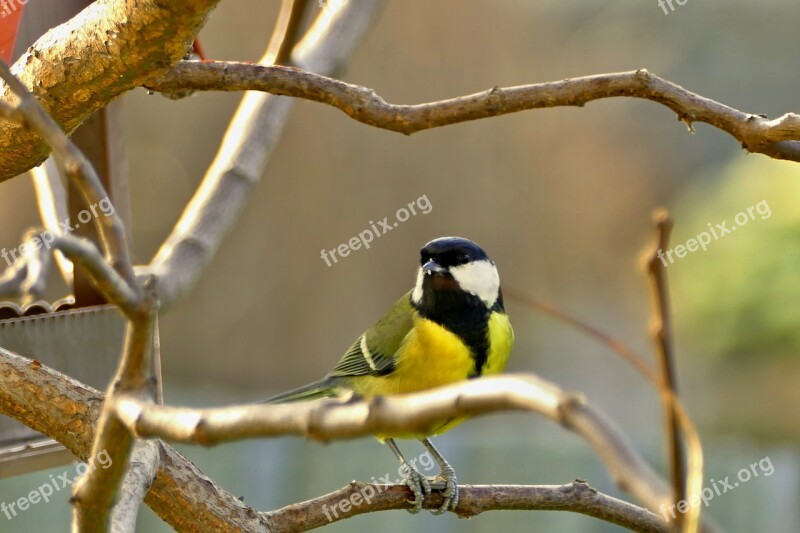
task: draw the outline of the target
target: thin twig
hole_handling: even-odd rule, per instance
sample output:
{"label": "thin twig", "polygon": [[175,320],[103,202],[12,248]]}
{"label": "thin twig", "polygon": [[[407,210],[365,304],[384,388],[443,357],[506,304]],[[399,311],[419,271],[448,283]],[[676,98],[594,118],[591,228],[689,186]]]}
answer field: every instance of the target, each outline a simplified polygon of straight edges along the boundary
{"label": "thin twig", "polygon": [[642,358],[621,341],[603,332],[597,328],[567,313],[550,303],[528,297],[516,291],[503,289],[503,294],[507,299],[519,301],[523,304],[534,308],[585,334],[606,346],[619,355],[652,383],[657,386],[659,380],[658,376]]}
{"label": "thin twig", "polygon": [[[640,356],[620,341],[602,332],[598,329],[560,310],[551,304],[535,300],[509,290],[510,297],[550,315],[579,330],[603,344],[619,355],[641,373],[661,394],[663,403],[671,403],[674,407],[676,419],[685,436],[688,452],[688,472],[686,493],[699,495],[702,488],[702,470],[703,459],[701,442],[697,430],[677,396],[662,386],[660,376],[653,372]],[[714,527],[707,523],[703,523],[704,529]]]}
{"label": "thin twig", "polygon": [[[651,333],[656,350],[657,360],[660,371],[660,387],[664,411],[674,502],[686,500],[686,464],[680,429],[675,406],[671,399],[677,397],[677,391],[672,340],[669,304],[667,290],[666,273],[658,257],[660,251],[667,249],[672,226],[672,222],[666,210],[661,209],[654,212],[653,221],[655,228],[654,246],[644,256],[650,281],[653,305],[653,317],[651,327]],[[692,511],[686,515],[678,514],[676,521],[681,530],[687,532],[695,532],[697,525],[697,518]]]}
{"label": "thin twig", "polygon": [[45,291],[50,262],[49,252],[44,245],[39,232],[36,228],[30,228],[25,232],[22,243],[15,249],[8,251],[4,248],[0,253],[5,260],[9,262],[9,256],[15,260],[0,279],[0,298],[20,297],[26,302],[41,298]]}
{"label": "thin twig", "polygon": [[678,85],[642,69],[628,72],[602,74],[543,83],[503,88],[497,87],[475,94],[415,105],[397,105],[388,103],[371,89],[293,68],[229,62],[184,62],[177,64],[165,74],[147,84],[149,89],[168,92],[183,89],[203,91],[231,91],[254,90],[306,99],[326,104],[339,109],[355,120],[376,127],[409,135],[423,130],[533,109],[566,106],[582,106],[594,100],[616,97],[631,97],[651,100],[672,109],[681,121],[690,126],[694,121],[707,123],[730,134],[748,151],[767,155],[773,158],[800,161],[800,115],[789,113],[773,120],[740,111],[689,91]]}
{"label": "thin twig", "polygon": [[[634,531],[645,533],[669,533],[670,529],[658,516],[647,510],[602,493],[591,487],[585,481],[577,480],[572,483],[559,486],[506,485],[459,485],[459,503],[454,512],[461,517],[471,517],[487,511],[498,510],[541,510],[574,512],[594,517]],[[263,513],[277,531],[303,532],[362,514],[395,509],[411,509],[411,490],[404,484],[391,485],[371,484],[354,481],[342,489],[308,501],[293,504],[274,511]],[[440,492],[435,492],[422,503],[424,509],[435,509],[443,503]]]}
{"label": "thin twig", "polygon": [[[34,168],[30,172],[36,195],[41,220],[45,229],[53,235],[59,235],[63,234],[61,223],[69,219],[67,203],[67,193],[58,173],[57,165],[51,156],[41,165]],[[65,258],[61,252],[55,252],[55,260],[64,281],[67,286],[71,287],[73,283],[73,264]]]}
{"label": "thin twig", "polygon": [[[291,53],[300,36],[301,27],[307,7],[311,0],[282,0],[281,7],[277,23],[269,44],[267,53],[261,63],[266,64],[274,63],[284,65],[289,65],[291,61]],[[270,61],[270,57],[275,58]]]}
{"label": "thin twig", "polygon": [[[150,315],[139,314],[128,322],[125,344],[116,375],[108,389],[104,406],[99,419],[87,473],[73,486],[73,532],[103,532],[107,530],[118,494],[126,473],[130,456],[135,440],[133,435],[116,415],[115,408],[122,394],[136,393],[150,401],[155,400],[155,392],[147,387],[153,383],[148,375],[153,338],[155,307],[150,305]],[[96,459],[103,451],[113,460],[110,466],[100,469],[95,463]]]}
{"label": "thin twig", "polygon": [[[81,264],[89,274],[91,280],[95,286],[109,302],[115,305],[128,317],[134,317],[141,312],[141,298],[122,277],[119,273],[108,264],[92,242],[82,238],[67,234],[56,236],[49,233],[49,237],[53,239],[47,246],[62,253],[72,262]],[[47,235],[46,231],[41,233]]]}

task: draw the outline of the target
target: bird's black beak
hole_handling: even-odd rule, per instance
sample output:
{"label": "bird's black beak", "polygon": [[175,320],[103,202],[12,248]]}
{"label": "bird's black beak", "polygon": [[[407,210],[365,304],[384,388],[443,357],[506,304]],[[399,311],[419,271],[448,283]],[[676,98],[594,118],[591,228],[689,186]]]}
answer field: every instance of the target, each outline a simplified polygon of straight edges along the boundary
{"label": "bird's black beak", "polygon": [[443,267],[433,260],[428,260],[422,267],[422,271],[427,275],[431,275],[442,274],[448,271]]}

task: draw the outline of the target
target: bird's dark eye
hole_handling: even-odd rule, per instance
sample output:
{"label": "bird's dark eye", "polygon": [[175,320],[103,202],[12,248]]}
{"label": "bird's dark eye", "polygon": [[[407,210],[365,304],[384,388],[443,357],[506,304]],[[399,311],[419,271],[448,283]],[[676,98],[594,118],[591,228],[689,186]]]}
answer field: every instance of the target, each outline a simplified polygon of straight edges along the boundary
{"label": "bird's dark eye", "polygon": [[457,255],[456,259],[459,265],[460,264],[465,264],[469,262],[470,258],[469,254],[465,253],[462,252]]}

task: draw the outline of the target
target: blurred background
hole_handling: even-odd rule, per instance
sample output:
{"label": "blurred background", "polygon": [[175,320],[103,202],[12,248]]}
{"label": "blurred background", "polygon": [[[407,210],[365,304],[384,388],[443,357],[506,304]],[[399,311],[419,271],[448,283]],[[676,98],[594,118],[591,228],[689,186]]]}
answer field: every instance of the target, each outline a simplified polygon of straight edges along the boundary
{"label": "blurred background", "polygon": [[[693,134],[669,110],[643,100],[615,99],[590,103],[586,107],[538,110],[404,136],[364,126],[323,105],[299,101],[265,174],[240,221],[194,291],[164,314],[160,324],[166,402],[208,407],[257,400],[323,376],[352,341],[413,284],[419,246],[440,235],[461,235],[479,242],[497,262],[505,289],[553,304],[626,343],[652,362],[649,291],[638,257],[652,237],[651,211],[665,205],[675,217],[673,247],[760,203],[771,211],[667,267],[675,324],[679,391],[704,440],[707,486],[767,457],[775,468],[714,499],[705,512],[728,532],[800,531],[800,306],[800,213],[800,165],[746,154],[728,134],[698,123]],[[743,111],[774,116],[800,110],[795,3],[788,0],[708,2],[690,1],[666,14],[655,1],[508,1],[478,2],[398,0],[389,5],[341,78],[373,89],[392,103],[421,103],[506,86],[644,67],[693,91]],[[213,158],[240,95],[208,93],[175,102],[138,90],[123,97],[136,261],[147,264],[169,233]],[[608,349],[513,299],[507,300],[517,340],[508,371],[536,373],[586,397],[607,413],[661,472],[667,472],[662,420],[657,394]],[[215,448],[177,447],[212,478],[257,509],[269,510],[336,490],[352,479],[397,478],[395,458],[371,438],[323,445],[291,438],[236,443]],[[511,414],[473,420],[436,440],[464,483],[561,484],[582,477],[601,490],[626,498],[613,486],[600,461],[573,434],[531,415]],[[492,512],[467,520],[394,511],[358,517],[326,527],[330,531],[370,530],[507,531],[611,532],[620,528],[568,513]],[[215,59],[257,61],[268,41],[279,2],[223,1],[200,35],[208,55]],[[25,228],[39,224],[30,178],[23,176],[2,184],[0,247],[16,247]],[[320,250],[333,248],[424,195],[433,206],[330,267],[320,257]],[[0,515],[1,531],[68,531],[67,491],[9,521]],[[0,480],[0,501],[13,501],[66,467]],[[144,506],[138,528],[145,533],[171,530]],[[416,442],[400,442],[408,457],[424,451]]]}

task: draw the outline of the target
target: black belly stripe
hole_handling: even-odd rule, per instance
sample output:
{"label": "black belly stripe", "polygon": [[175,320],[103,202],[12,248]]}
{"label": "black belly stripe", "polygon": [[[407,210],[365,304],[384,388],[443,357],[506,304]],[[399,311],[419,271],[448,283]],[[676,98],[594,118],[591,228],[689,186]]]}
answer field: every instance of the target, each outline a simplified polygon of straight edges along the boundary
{"label": "black belly stripe", "polygon": [[471,378],[479,377],[482,373],[487,361],[489,348],[488,323],[491,312],[478,297],[471,294],[459,291],[440,291],[434,300],[426,298],[418,305],[412,301],[412,305],[417,309],[421,316],[438,324],[459,337],[470,350],[474,363],[474,370],[466,377]]}

